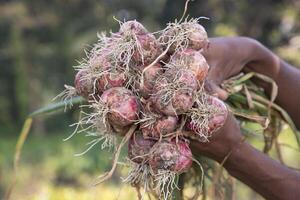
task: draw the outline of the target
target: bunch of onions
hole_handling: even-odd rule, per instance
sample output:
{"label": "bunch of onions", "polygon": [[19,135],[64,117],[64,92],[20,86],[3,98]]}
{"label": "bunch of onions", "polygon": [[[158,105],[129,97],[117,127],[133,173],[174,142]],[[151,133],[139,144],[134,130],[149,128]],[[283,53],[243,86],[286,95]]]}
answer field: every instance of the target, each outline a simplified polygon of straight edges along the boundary
{"label": "bunch of onions", "polygon": [[[201,53],[204,48],[208,48],[208,39],[205,29],[199,24],[197,18],[179,23],[169,23],[165,29],[160,31],[161,35],[157,38],[140,23],[134,20],[121,23],[119,31],[110,35],[99,35],[99,40],[92,50],[88,53],[88,57],[81,64],[75,77],[75,86],[72,90],[72,94],[80,95],[87,100],[87,110],[83,112],[83,117],[77,124],[76,132],[89,131],[90,135],[100,137],[92,141],[91,146],[103,140],[103,137],[114,137],[119,136],[123,138],[116,150],[112,170],[104,176],[100,178],[100,182],[105,180],[111,176],[116,167],[121,148],[128,140],[128,158],[132,167],[131,171],[125,181],[137,187],[143,187],[147,192],[155,191],[160,198],[168,199],[176,185],[175,180],[177,175],[188,171],[192,167],[193,157],[188,141],[196,135],[196,140],[203,142],[208,142],[210,136],[224,124],[227,116],[227,108],[223,102],[218,99],[207,94],[203,86],[209,70],[209,66]],[[187,133],[194,131],[193,137]]]}

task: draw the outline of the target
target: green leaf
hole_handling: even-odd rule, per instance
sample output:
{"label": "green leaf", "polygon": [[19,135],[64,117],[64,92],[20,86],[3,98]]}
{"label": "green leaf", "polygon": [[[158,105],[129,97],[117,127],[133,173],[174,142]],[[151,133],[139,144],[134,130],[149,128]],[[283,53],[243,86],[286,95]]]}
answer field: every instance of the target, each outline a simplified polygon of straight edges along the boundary
{"label": "green leaf", "polygon": [[283,119],[290,127],[295,136],[299,147],[300,147],[300,134],[295,125],[293,121],[287,112],[282,108],[278,105],[265,99],[262,97],[253,93],[252,92],[252,97],[258,101],[259,101],[263,103],[270,103],[270,106],[274,108],[276,110],[281,114]]}
{"label": "green leaf", "polygon": [[244,75],[240,78],[234,81],[234,85],[239,85],[248,80],[252,78],[255,74],[256,73],[251,72],[249,73],[248,73]]}
{"label": "green leaf", "polygon": [[5,196],[5,199],[9,200],[14,190],[17,183],[19,162],[22,149],[25,142],[30,131],[32,123],[32,118],[28,117],[25,121],[22,129],[20,133],[19,137],[17,141],[14,157],[14,161],[13,165],[14,169],[14,173],[11,184],[10,185]]}
{"label": "green leaf", "polygon": [[22,149],[23,146],[29,134],[31,128],[33,117],[44,114],[53,112],[64,108],[68,105],[75,105],[84,102],[84,99],[81,97],[74,97],[72,99],[55,103],[51,104],[50,104],[31,113],[25,121],[22,129],[16,144],[16,149],[14,157],[14,176],[11,184],[6,194],[6,199],[9,199],[14,189],[17,182],[17,176],[20,157]]}
{"label": "green leaf", "polygon": [[[234,93],[236,94],[231,94],[227,100],[225,101],[230,104],[231,102],[234,106],[236,102],[237,104],[237,102],[241,104],[246,105],[248,104],[247,99],[246,97],[239,93]],[[254,107],[255,108],[251,110],[254,111],[258,111],[259,113],[263,113],[267,114],[267,110],[266,106],[256,101],[252,100]]]}
{"label": "green leaf", "polygon": [[59,110],[63,109],[68,105],[74,105],[79,104],[85,101],[83,97],[77,96],[79,97],[75,97],[69,100],[57,102],[58,103],[53,103],[39,109],[33,112],[28,116],[30,117],[34,117],[39,115],[53,112]]}
{"label": "green leaf", "polygon": [[272,86],[270,101],[273,102],[274,102],[278,94],[278,87],[275,81],[269,77],[262,74],[257,73],[253,74],[258,78],[266,82],[271,84]]}

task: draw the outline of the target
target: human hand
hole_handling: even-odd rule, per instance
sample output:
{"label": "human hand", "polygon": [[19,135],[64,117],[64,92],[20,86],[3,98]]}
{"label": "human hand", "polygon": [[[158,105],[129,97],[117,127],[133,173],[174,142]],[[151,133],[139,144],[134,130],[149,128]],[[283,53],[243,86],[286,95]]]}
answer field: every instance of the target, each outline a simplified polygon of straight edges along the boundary
{"label": "human hand", "polygon": [[[205,89],[212,95],[216,96],[223,100],[227,99],[227,92],[221,89],[220,86],[224,80],[240,73],[247,65],[255,60],[255,52],[259,47],[258,42],[252,39],[244,37],[220,37],[218,38],[211,38],[209,48],[204,50],[203,54],[210,66],[210,68],[205,85]],[[214,133],[209,142],[207,143],[192,142],[192,146],[193,150],[199,153],[215,160],[221,162],[226,156],[242,139],[239,126],[231,113],[230,113],[227,118],[224,126]]]}
{"label": "human hand", "polygon": [[219,97],[219,98],[223,100],[227,98],[227,93],[219,87],[222,82],[227,79],[238,74],[242,71],[251,71],[261,73],[266,75],[274,79],[278,73],[279,69],[279,65],[278,63],[280,59],[268,49],[261,44],[257,41],[253,39],[244,37],[220,37],[218,38],[211,38],[209,48],[204,50],[203,54],[207,61],[210,66],[210,69],[205,86],[208,92],[209,93]]}
{"label": "human hand", "polygon": [[[279,69],[278,62],[279,58],[256,40],[244,37],[220,37],[218,38],[211,38],[209,48],[204,50],[203,54],[207,60],[208,64],[210,65],[210,69],[205,86],[207,92],[224,100],[227,98],[227,93],[219,87],[223,81],[238,74],[242,71],[251,71],[264,74],[274,79],[276,79]],[[218,161],[226,156],[231,149],[241,141],[242,137],[239,126],[231,113],[227,118],[226,122],[223,127],[213,134],[209,143],[199,143],[195,142],[193,146],[203,154]]]}

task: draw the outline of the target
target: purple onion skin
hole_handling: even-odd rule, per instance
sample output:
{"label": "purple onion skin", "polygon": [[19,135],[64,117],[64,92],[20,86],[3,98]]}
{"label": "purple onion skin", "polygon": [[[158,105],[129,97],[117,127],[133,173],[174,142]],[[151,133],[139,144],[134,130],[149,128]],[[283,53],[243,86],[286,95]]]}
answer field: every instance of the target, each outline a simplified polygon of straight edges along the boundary
{"label": "purple onion skin", "polygon": [[189,47],[195,50],[199,50],[203,49],[208,48],[209,42],[207,34],[204,27],[202,25],[198,24],[195,24],[191,27],[186,27],[189,28],[193,28],[194,30],[194,31],[190,33],[189,38]]}
{"label": "purple onion skin", "polygon": [[161,116],[161,117],[156,119],[156,120],[153,124],[149,126],[145,126],[145,123],[142,123],[140,127],[140,129],[142,132],[145,138],[152,138],[159,139],[160,137],[173,132],[176,130],[178,123],[178,119],[177,117],[169,116]]}
{"label": "purple onion skin", "polygon": [[172,116],[177,116],[183,114],[189,110],[193,106],[194,102],[194,98],[198,87],[198,83],[196,78],[192,71],[186,70],[180,70],[180,76],[176,77],[178,82],[182,84],[183,87],[174,92],[174,94],[168,103],[163,102],[163,98],[162,98],[165,94],[165,92],[161,92],[166,88],[168,84],[173,84],[174,75],[179,72],[174,69],[170,69],[164,73],[166,78],[160,79],[155,83],[153,90],[153,94],[151,100],[156,110],[161,113]]}
{"label": "purple onion skin", "polygon": [[95,93],[95,97],[98,93],[97,87],[94,92],[94,90],[93,81],[89,80],[86,78],[85,77],[88,73],[88,72],[81,70],[80,72],[79,70],[75,76],[75,78],[74,83],[77,94],[85,98],[86,99],[92,99],[92,97],[91,95]]}
{"label": "purple onion skin", "polygon": [[128,155],[129,159],[133,161],[133,162],[140,163],[147,161],[149,156],[149,153],[151,149],[156,142],[155,140],[149,139],[145,139],[143,136],[140,132],[136,132],[130,139],[128,145]]}
{"label": "purple onion skin", "polygon": [[127,126],[134,123],[138,118],[139,113],[140,109],[139,103],[137,97],[129,90],[125,88],[121,87],[114,87],[116,88],[111,88],[103,92],[101,96],[101,101],[109,107],[110,111],[108,114],[108,119],[109,117],[110,122],[120,126]]}
{"label": "purple onion skin", "polygon": [[[202,25],[198,24],[187,24],[183,27],[182,28],[186,30],[190,30],[188,34],[186,36],[188,40],[187,47],[193,49],[197,51],[199,51],[203,49],[207,49],[209,46],[209,42],[208,38],[207,33]],[[174,38],[176,35],[178,30],[170,29],[165,33],[165,37],[163,38],[163,42],[168,42],[169,38]],[[180,46],[182,46],[182,44],[178,42],[174,42],[170,47],[168,51],[169,54],[173,54],[177,49]]]}
{"label": "purple onion skin", "polygon": [[191,70],[195,75],[198,81],[202,82],[203,81],[204,81],[207,76],[209,68],[209,66],[205,58],[200,52],[190,48],[188,48],[180,52],[178,52],[171,57],[171,62],[179,63],[185,65],[183,66]]}
{"label": "purple onion skin", "polygon": [[[209,119],[208,128],[208,129],[204,131],[207,131],[207,133],[202,133],[205,135],[209,135],[215,132],[221,128],[225,123],[228,115],[228,110],[224,102],[219,99],[216,97],[210,96],[208,99],[208,104],[215,106],[217,109],[218,107],[219,112],[215,114]],[[197,124],[192,122],[191,120],[188,120],[187,124],[186,122],[186,127],[190,130],[191,130],[195,132],[200,132],[204,130],[200,127],[197,127]]]}
{"label": "purple onion skin", "polygon": [[139,67],[144,66],[146,66],[150,64],[162,53],[162,49],[160,45],[156,39],[153,34],[147,33],[149,34],[138,35],[136,36],[138,41],[140,45],[141,51],[138,49],[135,50],[132,56],[132,60],[133,66]]}
{"label": "purple onion skin", "polygon": [[188,144],[184,142],[178,142],[178,147],[180,154],[175,166],[174,169],[177,172],[183,172],[188,170],[192,165],[192,154],[191,149],[190,149]]}
{"label": "purple onion skin", "polygon": [[160,63],[157,63],[145,71],[143,75],[143,83],[142,80],[141,80],[138,86],[140,94],[145,98],[148,99],[151,95],[153,93],[153,89],[155,82],[159,76],[163,73],[163,71],[162,67]]}
{"label": "purple onion skin", "polygon": [[223,126],[226,121],[228,114],[228,110],[224,102],[219,99],[213,96],[209,102],[213,105],[217,107],[220,111],[221,112],[217,114],[212,117],[209,122],[209,130],[210,132],[214,132],[216,131]]}
{"label": "purple onion skin", "polygon": [[126,76],[125,74],[121,72],[117,72],[113,73],[111,72],[107,72],[109,73],[105,74],[97,80],[97,88],[99,88],[99,90],[104,91],[111,88],[116,87],[121,87],[125,85],[126,81]]}
{"label": "purple onion skin", "polygon": [[181,173],[188,170],[191,167],[192,163],[192,153],[188,145],[188,144],[183,141],[179,140],[176,144],[175,140],[170,140],[172,141],[164,141],[160,143],[158,143],[152,148],[155,148],[152,153],[150,158],[149,163],[151,167],[154,171],[160,170],[168,170],[173,171],[177,173]]}
{"label": "purple onion skin", "polygon": [[132,32],[140,35],[148,33],[148,32],[144,26],[140,23],[135,20],[129,20],[131,21],[127,21],[122,24],[119,31],[121,33],[125,33]]}

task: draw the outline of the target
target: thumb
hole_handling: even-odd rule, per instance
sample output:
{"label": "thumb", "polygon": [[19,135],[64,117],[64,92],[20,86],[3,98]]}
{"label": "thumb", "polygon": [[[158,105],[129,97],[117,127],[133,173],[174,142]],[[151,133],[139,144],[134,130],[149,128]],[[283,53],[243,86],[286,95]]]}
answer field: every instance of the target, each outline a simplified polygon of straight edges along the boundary
{"label": "thumb", "polygon": [[217,85],[211,80],[206,80],[204,84],[204,88],[208,94],[213,95],[211,96],[215,96],[222,100],[226,100],[228,97],[228,93]]}

